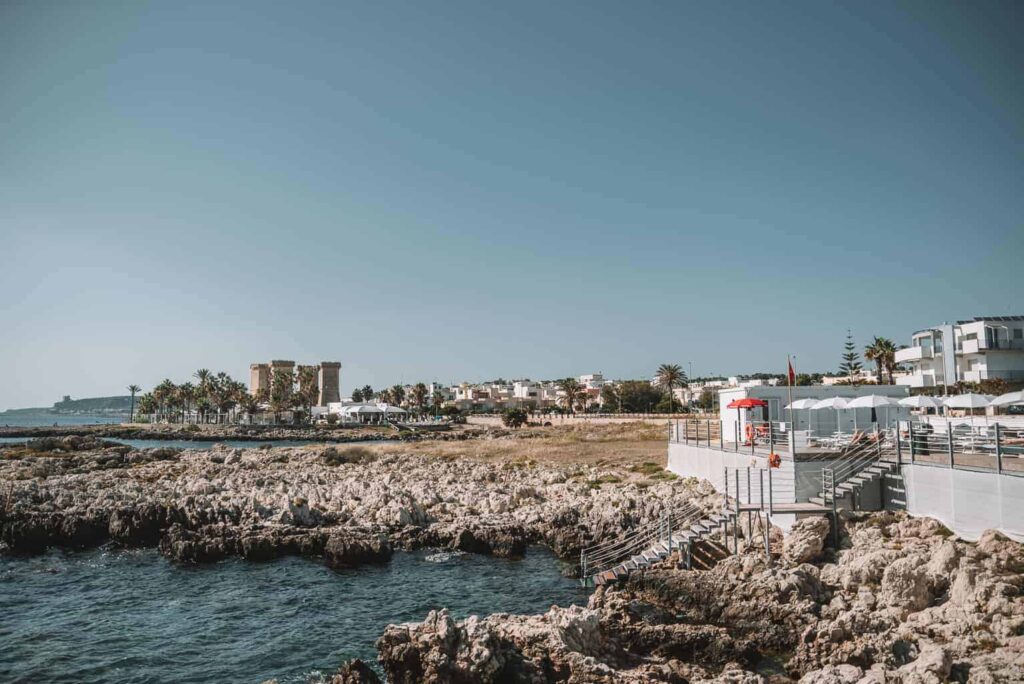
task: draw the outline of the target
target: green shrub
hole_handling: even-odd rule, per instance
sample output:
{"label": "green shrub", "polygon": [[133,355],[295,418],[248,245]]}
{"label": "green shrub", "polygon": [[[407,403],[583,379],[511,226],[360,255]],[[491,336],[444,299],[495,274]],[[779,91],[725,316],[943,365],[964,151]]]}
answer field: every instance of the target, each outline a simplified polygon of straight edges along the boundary
{"label": "green shrub", "polygon": [[505,409],[502,415],[502,421],[505,426],[511,428],[518,428],[526,424],[528,420],[528,415],[525,410],[516,408]]}

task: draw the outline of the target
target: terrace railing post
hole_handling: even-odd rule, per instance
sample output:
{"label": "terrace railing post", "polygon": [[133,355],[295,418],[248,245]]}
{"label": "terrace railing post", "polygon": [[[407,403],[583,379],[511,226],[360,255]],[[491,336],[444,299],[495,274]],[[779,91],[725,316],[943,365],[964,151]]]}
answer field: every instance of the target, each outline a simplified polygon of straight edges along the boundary
{"label": "terrace railing post", "polygon": [[751,475],[750,468],[749,465],[746,469],[747,481],[747,503],[750,504],[752,503],[751,496],[752,498],[751,483]]}
{"label": "terrace railing post", "polygon": [[721,420],[718,421],[719,429],[719,449],[724,452],[724,436],[723,425]]}
{"label": "terrace railing post", "polygon": [[773,425],[771,421],[768,421],[769,450],[769,454],[774,453],[774,440]]}
{"label": "terrace railing post", "polygon": [[953,433],[952,429],[947,422],[947,434],[948,438],[947,441],[948,449],[949,465],[952,469],[954,466],[954,446]]}
{"label": "terrace railing post", "polygon": [[764,470],[759,468],[759,506],[763,511],[764,505]]}
{"label": "terrace railing post", "polygon": [[673,550],[672,541],[672,524],[670,512],[666,512],[666,526],[667,548],[667,552],[668,556],[671,556]]}
{"label": "terrace railing post", "polygon": [[768,490],[769,502],[768,509],[769,519],[773,514],[773,492],[772,475],[772,471],[771,464],[769,464],[768,475]]}
{"label": "terrace railing post", "polygon": [[1001,425],[997,422],[994,429],[995,450],[996,460],[996,470],[997,474],[1002,474],[1002,462],[1001,439]]}
{"label": "terrace railing post", "polygon": [[739,442],[739,423],[737,420],[734,424],[734,451],[738,452],[740,443]]}
{"label": "terrace railing post", "polygon": [[902,447],[900,431],[899,426],[899,422],[897,419],[895,436],[896,448],[897,465],[900,466],[902,465]]}
{"label": "terrace railing post", "polygon": [[914,457],[915,453],[915,445],[914,447],[915,438],[913,424],[913,422],[909,422],[909,436],[910,458],[910,463],[914,465],[915,459]]}
{"label": "terrace railing post", "polygon": [[735,472],[734,481],[735,499],[735,510],[738,514],[739,510],[741,501],[740,496],[740,490],[739,471],[738,467]]}
{"label": "terrace railing post", "polygon": [[739,506],[737,504],[737,512],[733,518],[733,551],[734,555],[738,555],[738,544],[739,522],[739,514],[738,510]]}

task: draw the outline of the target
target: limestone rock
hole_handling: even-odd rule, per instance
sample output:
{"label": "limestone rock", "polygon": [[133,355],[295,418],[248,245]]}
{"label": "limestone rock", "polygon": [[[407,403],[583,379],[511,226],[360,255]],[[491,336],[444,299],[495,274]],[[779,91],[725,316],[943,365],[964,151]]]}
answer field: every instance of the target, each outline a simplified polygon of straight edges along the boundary
{"label": "limestone rock", "polygon": [[813,562],[820,559],[825,547],[825,542],[830,531],[830,523],[827,517],[821,516],[816,516],[797,521],[784,540],[783,554],[786,559],[795,564]]}

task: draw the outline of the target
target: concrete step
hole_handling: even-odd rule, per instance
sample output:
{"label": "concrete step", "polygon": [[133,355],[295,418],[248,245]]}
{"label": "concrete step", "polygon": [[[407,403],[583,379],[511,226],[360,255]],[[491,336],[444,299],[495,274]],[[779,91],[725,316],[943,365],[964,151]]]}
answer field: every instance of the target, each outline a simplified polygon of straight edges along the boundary
{"label": "concrete step", "polygon": [[810,497],[808,502],[821,506],[825,506],[825,499],[820,496],[816,497]]}

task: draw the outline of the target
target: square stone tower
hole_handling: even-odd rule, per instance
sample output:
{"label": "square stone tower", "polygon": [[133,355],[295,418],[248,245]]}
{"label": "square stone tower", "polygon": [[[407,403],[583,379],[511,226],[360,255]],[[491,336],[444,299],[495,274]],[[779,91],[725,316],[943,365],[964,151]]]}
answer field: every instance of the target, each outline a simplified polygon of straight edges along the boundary
{"label": "square stone tower", "polygon": [[329,403],[334,402],[340,402],[340,370],[341,366],[340,362],[329,362],[325,361],[320,363],[318,376],[319,392],[318,406],[325,406]]}
{"label": "square stone tower", "polygon": [[254,397],[262,390],[270,391],[270,364],[251,363],[250,366],[250,386],[249,391]]}

